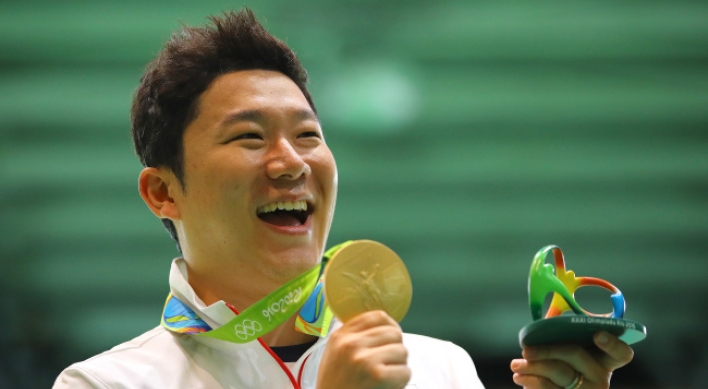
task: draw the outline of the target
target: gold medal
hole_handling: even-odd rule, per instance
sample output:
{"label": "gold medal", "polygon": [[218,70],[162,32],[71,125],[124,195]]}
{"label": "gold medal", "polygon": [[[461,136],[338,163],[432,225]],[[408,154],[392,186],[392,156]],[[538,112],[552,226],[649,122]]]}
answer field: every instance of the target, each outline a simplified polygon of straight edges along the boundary
{"label": "gold medal", "polygon": [[412,286],[409,274],[404,264],[397,254],[383,244],[369,240],[358,240],[342,248],[329,260],[324,273],[324,290],[326,300],[335,317],[344,322],[361,313],[374,310],[382,310],[386,312],[394,319],[399,322],[403,319],[409,308],[412,297]]}

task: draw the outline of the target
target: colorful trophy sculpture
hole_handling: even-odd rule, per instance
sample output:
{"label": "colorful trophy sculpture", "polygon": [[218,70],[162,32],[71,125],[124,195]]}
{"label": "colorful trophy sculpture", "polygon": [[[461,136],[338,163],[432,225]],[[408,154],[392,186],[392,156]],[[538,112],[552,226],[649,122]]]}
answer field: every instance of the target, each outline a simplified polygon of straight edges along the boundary
{"label": "colorful trophy sculpture", "polygon": [[[646,328],[642,324],[624,319],[625,305],[624,297],[619,289],[606,281],[591,277],[576,277],[573,271],[566,270],[565,261],[561,250],[558,246],[549,245],[538,251],[531,266],[529,278],[529,302],[534,322],[522,328],[519,334],[519,340],[522,347],[542,344],[565,343],[581,344],[586,346],[593,345],[593,335],[599,331],[605,331],[617,336],[629,345],[638,342],[646,338]],[[581,308],[574,298],[574,294],[577,289],[585,286],[597,286],[611,291],[612,312],[605,314],[593,314]],[[554,296],[544,319],[542,313],[545,296],[552,291]],[[546,256],[551,251],[555,259],[555,274],[553,265],[545,263]]]}

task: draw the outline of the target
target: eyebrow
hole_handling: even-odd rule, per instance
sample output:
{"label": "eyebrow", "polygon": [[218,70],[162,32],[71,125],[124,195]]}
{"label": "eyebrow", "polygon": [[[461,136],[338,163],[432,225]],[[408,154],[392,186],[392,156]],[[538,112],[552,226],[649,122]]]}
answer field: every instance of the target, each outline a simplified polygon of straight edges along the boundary
{"label": "eyebrow", "polygon": [[[247,121],[256,122],[265,122],[266,116],[262,110],[254,109],[244,110],[227,115],[222,121],[220,125],[222,128],[235,123]],[[293,112],[292,116],[300,121],[311,120],[319,122],[319,119],[315,112],[309,109],[298,109]]]}

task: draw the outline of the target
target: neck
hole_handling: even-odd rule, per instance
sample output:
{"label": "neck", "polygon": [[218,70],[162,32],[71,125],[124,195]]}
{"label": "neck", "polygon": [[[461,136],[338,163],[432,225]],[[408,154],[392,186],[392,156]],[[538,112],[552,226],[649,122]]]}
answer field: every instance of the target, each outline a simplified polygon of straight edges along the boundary
{"label": "neck", "polygon": [[311,335],[305,334],[300,332],[295,329],[295,321],[297,315],[293,315],[282,324],[272,331],[262,337],[262,339],[267,345],[271,347],[288,346],[302,344],[310,342],[316,339],[316,337]]}

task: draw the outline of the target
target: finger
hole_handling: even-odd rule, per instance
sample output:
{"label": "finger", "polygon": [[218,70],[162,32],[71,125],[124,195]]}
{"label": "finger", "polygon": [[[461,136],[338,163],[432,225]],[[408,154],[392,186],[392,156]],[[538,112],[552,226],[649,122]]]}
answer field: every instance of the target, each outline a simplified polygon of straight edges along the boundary
{"label": "finger", "polygon": [[606,368],[600,364],[598,360],[592,356],[587,350],[578,345],[566,344],[560,345],[551,345],[527,347],[522,352],[523,357],[528,361],[557,360],[564,362],[574,370],[582,374],[587,378],[598,379],[606,374]]}
{"label": "finger", "polygon": [[400,325],[384,311],[377,310],[375,311],[370,311],[362,313],[354,317],[344,324],[344,327],[346,327],[352,331],[362,331],[377,326],[387,325],[394,326],[400,329]]}
{"label": "finger", "polygon": [[409,367],[405,365],[380,365],[373,371],[374,378],[379,382],[387,383],[386,384],[385,388],[402,388],[410,381],[411,375],[411,371]]}
{"label": "finger", "polygon": [[365,359],[370,363],[376,365],[376,364],[391,365],[404,365],[407,363],[408,351],[402,344],[392,344],[364,350],[361,354],[361,357]]}
{"label": "finger", "polygon": [[597,346],[602,352],[597,357],[598,362],[604,367],[609,370],[612,371],[629,363],[633,358],[634,352],[632,348],[618,338],[606,332],[598,332],[594,337],[594,341]]}
{"label": "finger", "polygon": [[359,333],[358,336],[357,342],[360,347],[376,347],[391,344],[402,344],[403,339],[403,335],[401,330],[395,327],[385,325],[367,329]]}
{"label": "finger", "polygon": [[526,389],[563,389],[563,388],[555,384],[547,379],[546,378],[532,375],[526,375],[515,373],[513,376],[514,383]]}
{"label": "finger", "polygon": [[552,360],[529,361],[522,359],[514,359],[511,364],[511,370],[522,375],[531,375],[545,378],[557,386],[564,387],[572,383],[577,374],[569,365],[561,361],[550,359]]}

